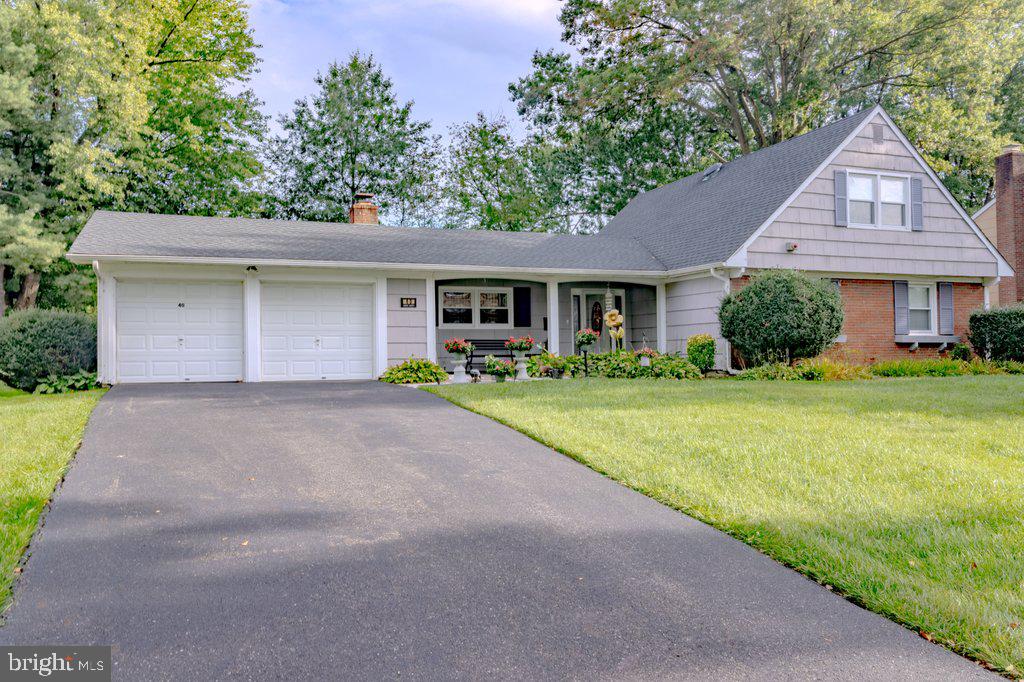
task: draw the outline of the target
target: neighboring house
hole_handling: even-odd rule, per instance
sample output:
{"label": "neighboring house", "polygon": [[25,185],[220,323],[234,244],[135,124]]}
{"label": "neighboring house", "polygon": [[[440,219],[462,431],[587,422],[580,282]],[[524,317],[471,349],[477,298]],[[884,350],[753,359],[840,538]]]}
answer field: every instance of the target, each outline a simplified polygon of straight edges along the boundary
{"label": "neighboring house", "polygon": [[[996,198],[984,205],[973,217],[976,224],[1018,272],[1024,271],[1024,155],[1019,144],[1005,146],[996,160],[995,179]],[[993,305],[1011,305],[1024,300],[1024,277],[1005,278],[990,287],[990,298]]]}
{"label": "neighboring house", "polygon": [[444,338],[497,339],[528,333],[556,353],[572,353],[575,330],[598,325],[609,301],[624,313],[628,344],[682,352],[690,335],[707,332],[719,340],[718,367],[728,368],[731,356],[720,334],[716,311],[726,293],[744,285],[750,273],[767,268],[795,268],[835,280],[845,302],[846,322],[839,346],[868,360],[934,353],[963,337],[969,312],[986,305],[983,288],[1014,272],[880,107],[874,108],[637,197],[596,236],[394,228],[377,226],[375,208],[366,201],[355,204],[352,225],[96,212],[67,255],[74,262],[92,263],[98,275],[100,377],[106,382],[337,379],[371,378],[412,355],[448,361],[440,349]]}

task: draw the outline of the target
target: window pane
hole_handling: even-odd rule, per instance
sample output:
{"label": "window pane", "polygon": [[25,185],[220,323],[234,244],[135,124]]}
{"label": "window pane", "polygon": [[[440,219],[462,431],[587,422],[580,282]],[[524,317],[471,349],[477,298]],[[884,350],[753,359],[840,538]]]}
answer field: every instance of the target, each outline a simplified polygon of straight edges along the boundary
{"label": "window pane", "polygon": [[441,317],[443,324],[472,324],[472,308],[443,308]]}
{"label": "window pane", "polygon": [[488,308],[503,307],[508,307],[508,297],[507,293],[501,292],[480,292],[480,304],[481,308],[488,307]]}
{"label": "window pane", "polygon": [[880,198],[882,202],[899,203],[904,203],[906,195],[905,192],[906,181],[901,178],[886,178],[882,177],[880,181]]}
{"label": "window pane", "polygon": [[921,286],[911,286],[908,288],[909,308],[926,309],[930,309],[930,288]]}
{"label": "window pane", "polygon": [[849,175],[849,198],[855,200],[874,201],[874,178],[871,176],[855,175]]}
{"label": "window pane", "polygon": [[910,329],[914,331],[931,331],[931,320],[930,311],[926,310],[911,310],[909,318]]}
{"label": "window pane", "polygon": [[882,224],[890,226],[905,226],[905,206],[901,204],[882,203],[881,208],[881,212]]}
{"label": "window pane", "polygon": [[480,308],[480,324],[508,324],[509,320],[509,312],[508,308]]}
{"label": "window pane", "polygon": [[446,291],[443,294],[442,307],[446,308],[450,307],[455,308],[472,308],[472,296],[470,292]]}
{"label": "window pane", "polygon": [[850,213],[849,218],[852,223],[859,224],[874,224],[874,202],[850,201],[849,204]]}

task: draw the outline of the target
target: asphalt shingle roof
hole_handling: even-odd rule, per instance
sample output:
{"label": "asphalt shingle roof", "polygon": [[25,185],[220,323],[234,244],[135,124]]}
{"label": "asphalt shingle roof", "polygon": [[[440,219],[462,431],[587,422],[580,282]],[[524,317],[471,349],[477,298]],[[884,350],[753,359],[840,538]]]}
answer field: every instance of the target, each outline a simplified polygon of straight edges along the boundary
{"label": "asphalt shingle roof", "polygon": [[870,108],[805,134],[738,158],[728,163],[706,180],[700,172],[637,196],[603,228],[603,237],[635,237],[670,269],[723,262],[730,257],[857,127],[874,109]]}
{"label": "asphalt shingle roof", "polygon": [[635,197],[597,236],[387,227],[372,225],[236,218],[179,216],[99,211],[89,220],[68,253],[83,259],[102,256],[271,260],[554,269],[577,271],[663,271],[724,262],[818,167],[874,109],[869,109],[805,134],[733,160],[705,180],[701,172]]}
{"label": "asphalt shingle roof", "polygon": [[631,237],[579,236],[561,234],[403,228],[368,225],[238,218],[179,216],[96,211],[70,249],[69,255],[84,258],[104,256],[243,259],[429,265],[474,266],[575,270],[664,271],[664,266],[641,244]]}

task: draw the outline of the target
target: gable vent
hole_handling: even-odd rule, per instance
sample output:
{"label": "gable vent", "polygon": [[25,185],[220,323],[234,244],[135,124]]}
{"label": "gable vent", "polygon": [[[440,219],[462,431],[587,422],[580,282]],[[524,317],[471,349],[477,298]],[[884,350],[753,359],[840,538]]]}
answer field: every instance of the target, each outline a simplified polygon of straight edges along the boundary
{"label": "gable vent", "polygon": [[706,181],[716,174],[722,167],[722,163],[716,163],[705,170],[703,174],[702,181]]}
{"label": "gable vent", "polygon": [[873,142],[879,144],[884,142],[884,127],[880,124],[872,124]]}

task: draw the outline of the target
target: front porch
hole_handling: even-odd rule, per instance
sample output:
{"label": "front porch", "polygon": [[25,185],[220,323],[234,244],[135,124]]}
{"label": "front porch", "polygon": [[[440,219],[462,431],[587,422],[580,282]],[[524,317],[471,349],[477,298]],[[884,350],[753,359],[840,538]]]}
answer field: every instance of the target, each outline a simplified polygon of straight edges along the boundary
{"label": "front porch", "polygon": [[504,340],[512,336],[532,336],[540,346],[561,355],[577,353],[574,342],[576,330],[588,327],[601,331],[600,343],[594,352],[604,352],[610,348],[610,340],[604,328],[603,316],[610,306],[619,310],[625,318],[624,348],[664,348],[659,342],[659,291],[664,298],[663,287],[653,284],[619,281],[540,281],[499,278],[474,278],[470,279],[439,279],[434,282],[435,317],[433,321],[438,362],[445,368],[451,368],[452,357],[443,350],[443,340],[454,337],[470,340]]}

